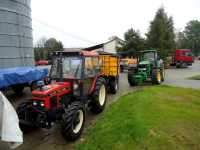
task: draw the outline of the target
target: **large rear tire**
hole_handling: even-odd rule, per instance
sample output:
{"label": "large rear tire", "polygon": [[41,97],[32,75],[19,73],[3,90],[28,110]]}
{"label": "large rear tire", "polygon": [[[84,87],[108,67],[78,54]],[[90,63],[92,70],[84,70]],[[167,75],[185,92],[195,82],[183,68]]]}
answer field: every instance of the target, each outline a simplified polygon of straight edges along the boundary
{"label": "large rear tire", "polygon": [[106,83],[105,79],[101,78],[100,78],[96,81],[96,85],[92,96],[91,107],[91,111],[96,114],[100,113],[104,110],[106,103],[107,92],[106,87]]}
{"label": "large rear tire", "polygon": [[165,70],[164,66],[161,70],[161,81],[164,82],[165,78]]}
{"label": "large rear tire", "polygon": [[61,130],[62,128],[61,132],[63,136],[66,140],[73,141],[74,141],[79,138],[83,130],[85,121],[85,112],[84,105],[80,102],[76,101],[78,102],[74,102],[66,108],[65,112],[62,117],[62,121]]}
{"label": "large rear tire", "polygon": [[160,84],[161,83],[162,77],[160,69],[154,69],[152,73],[152,84]]}

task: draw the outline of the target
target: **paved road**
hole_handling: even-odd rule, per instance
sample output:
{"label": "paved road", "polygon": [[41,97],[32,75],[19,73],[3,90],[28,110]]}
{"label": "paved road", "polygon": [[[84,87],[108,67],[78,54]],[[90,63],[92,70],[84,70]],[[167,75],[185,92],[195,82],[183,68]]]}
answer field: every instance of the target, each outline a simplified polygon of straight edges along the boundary
{"label": "paved road", "polygon": [[164,84],[176,86],[183,87],[195,88],[200,89],[200,80],[191,80],[187,78],[195,75],[199,75],[200,73],[200,61],[197,60],[193,65],[187,68],[175,69],[177,68],[167,69],[166,71],[166,75],[165,79],[166,77]]}

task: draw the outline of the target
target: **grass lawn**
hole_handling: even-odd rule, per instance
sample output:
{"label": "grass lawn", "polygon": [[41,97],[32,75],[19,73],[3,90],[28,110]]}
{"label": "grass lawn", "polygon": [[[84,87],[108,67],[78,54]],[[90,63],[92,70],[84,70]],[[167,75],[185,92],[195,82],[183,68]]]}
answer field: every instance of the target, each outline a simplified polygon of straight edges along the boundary
{"label": "grass lawn", "polygon": [[194,75],[196,76],[189,77],[189,79],[196,80],[200,80],[200,75]]}
{"label": "grass lawn", "polygon": [[181,150],[200,150],[200,90],[162,86],[155,86],[141,91],[128,94],[122,97],[115,103],[108,108],[93,126],[89,128],[82,140],[74,147],[78,150],[142,150],[140,149],[149,150],[172,150],[176,149]]}

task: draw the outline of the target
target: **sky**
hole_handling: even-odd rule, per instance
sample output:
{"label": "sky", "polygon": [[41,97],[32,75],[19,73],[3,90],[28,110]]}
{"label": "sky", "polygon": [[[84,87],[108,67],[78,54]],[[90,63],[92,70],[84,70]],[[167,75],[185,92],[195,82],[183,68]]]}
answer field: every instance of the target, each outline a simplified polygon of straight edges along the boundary
{"label": "sky", "polygon": [[43,37],[49,38],[54,37],[58,40],[62,41],[65,48],[78,47],[86,47],[105,42],[112,36],[117,36],[123,39],[123,35],[130,27],[136,30],[140,30],[142,37],[148,30],[150,23],[154,19],[155,14],[159,7],[163,6],[168,15],[173,17],[174,21],[174,26],[178,31],[182,31],[188,21],[193,20],[200,20],[200,0],[97,0],[32,0],[32,21],[34,44],[36,44],[39,39]]}

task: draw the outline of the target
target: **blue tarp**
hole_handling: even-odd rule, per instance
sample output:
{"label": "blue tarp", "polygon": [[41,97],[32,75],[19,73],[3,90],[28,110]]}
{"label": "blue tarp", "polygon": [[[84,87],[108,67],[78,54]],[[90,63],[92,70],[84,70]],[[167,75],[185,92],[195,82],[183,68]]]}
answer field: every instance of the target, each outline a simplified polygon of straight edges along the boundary
{"label": "blue tarp", "polygon": [[47,76],[48,72],[48,70],[47,68],[43,69],[41,69],[34,67],[18,67],[14,68],[0,69],[0,88],[4,88],[9,86],[11,85],[27,83],[32,83],[33,81],[37,81],[42,79]]}

